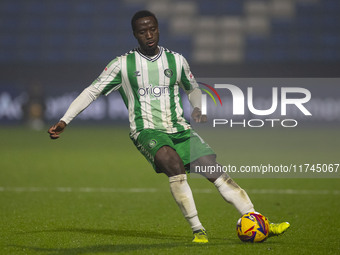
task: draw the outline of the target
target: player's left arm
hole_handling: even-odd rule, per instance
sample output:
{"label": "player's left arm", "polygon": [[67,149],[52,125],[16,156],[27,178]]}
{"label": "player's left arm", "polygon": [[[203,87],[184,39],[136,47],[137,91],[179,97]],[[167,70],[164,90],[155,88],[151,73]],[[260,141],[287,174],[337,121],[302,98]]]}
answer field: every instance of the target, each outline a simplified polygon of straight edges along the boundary
{"label": "player's left arm", "polygon": [[184,90],[188,96],[189,101],[193,109],[191,116],[194,121],[197,122],[204,122],[208,121],[206,115],[202,115],[201,109],[202,101],[202,95],[201,90],[200,90],[195,78],[192,73],[191,74],[190,68],[188,63],[184,57],[182,57],[182,63],[181,78],[179,83],[180,85]]}
{"label": "player's left arm", "polygon": [[207,121],[207,117],[206,115],[202,115],[201,108],[201,102],[202,94],[200,89],[196,88],[195,87],[188,95],[189,100],[193,108],[192,114],[191,115],[192,119],[196,122],[205,122]]}

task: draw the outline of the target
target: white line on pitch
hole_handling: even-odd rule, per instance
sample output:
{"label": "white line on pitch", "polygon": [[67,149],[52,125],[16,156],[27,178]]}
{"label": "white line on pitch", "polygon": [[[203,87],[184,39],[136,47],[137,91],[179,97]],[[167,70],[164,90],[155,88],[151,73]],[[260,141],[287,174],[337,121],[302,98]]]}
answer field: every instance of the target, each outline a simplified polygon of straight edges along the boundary
{"label": "white line on pitch", "polygon": [[[54,192],[69,193],[73,192],[88,193],[149,193],[164,192],[168,192],[168,189],[145,188],[108,188],[82,187],[78,188],[70,187],[57,187],[53,188],[41,187],[0,187],[0,192]],[[286,189],[250,189],[246,191],[251,194],[275,194],[298,195],[340,195],[340,190],[308,190]],[[211,193],[215,191],[214,189],[193,189],[193,193]]]}

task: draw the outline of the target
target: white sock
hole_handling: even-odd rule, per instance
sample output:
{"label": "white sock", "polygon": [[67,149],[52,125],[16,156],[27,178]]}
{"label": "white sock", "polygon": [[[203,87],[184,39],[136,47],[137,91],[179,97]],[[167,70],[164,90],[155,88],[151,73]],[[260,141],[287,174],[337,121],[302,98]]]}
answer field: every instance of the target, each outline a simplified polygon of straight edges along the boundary
{"label": "white sock", "polygon": [[198,217],[198,216],[192,192],[188,183],[187,182],[187,178],[186,174],[182,174],[170,177],[169,176],[170,188],[171,192],[180,209],[190,225],[193,231],[200,230],[198,229],[203,229],[203,227]]}
{"label": "white sock", "polygon": [[230,203],[233,204],[238,211],[242,215],[249,212],[255,212],[254,207],[250,199],[245,191],[241,188],[226,174],[222,174],[214,183],[220,193],[225,200]]}

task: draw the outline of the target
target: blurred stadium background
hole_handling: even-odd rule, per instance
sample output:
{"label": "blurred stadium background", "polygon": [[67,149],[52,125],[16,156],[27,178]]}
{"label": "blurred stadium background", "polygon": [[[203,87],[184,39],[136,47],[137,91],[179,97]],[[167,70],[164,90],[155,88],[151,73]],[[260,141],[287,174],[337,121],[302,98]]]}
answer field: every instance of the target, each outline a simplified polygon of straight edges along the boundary
{"label": "blurred stadium background", "polygon": [[[338,77],[340,60],[340,2],[336,0],[258,0],[254,1],[238,0],[189,1],[127,0],[109,1],[75,0],[69,1],[1,0],[0,8],[0,124],[20,124],[32,117],[42,115],[49,120],[55,120],[65,111],[65,107],[80,90],[92,82],[111,59],[128,51],[136,46],[136,42],[131,33],[130,18],[138,9],[149,9],[155,12],[159,19],[161,34],[161,45],[183,54],[189,61],[196,77]],[[126,112],[118,95],[113,95],[108,103],[103,101],[102,104],[109,104],[107,113],[99,113],[102,108],[98,102],[98,110],[83,115],[82,119],[105,119],[101,114],[112,116],[112,121],[126,120]]]}

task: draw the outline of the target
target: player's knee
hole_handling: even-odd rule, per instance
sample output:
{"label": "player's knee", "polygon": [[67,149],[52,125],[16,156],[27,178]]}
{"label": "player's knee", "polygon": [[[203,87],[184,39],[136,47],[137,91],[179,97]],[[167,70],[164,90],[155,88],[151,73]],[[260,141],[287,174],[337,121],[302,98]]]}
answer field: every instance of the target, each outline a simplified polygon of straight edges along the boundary
{"label": "player's knee", "polygon": [[216,160],[216,155],[212,154],[213,155],[207,155],[202,157],[198,159],[200,164],[202,165],[211,166],[216,166],[218,164]]}
{"label": "player's knee", "polygon": [[[222,172],[223,166],[222,166],[216,161],[216,157],[215,153],[210,155],[206,155],[199,158],[193,162],[191,163],[190,168],[192,172],[197,173],[202,175],[206,178],[211,182],[214,183],[218,177],[219,178],[223,173],[223,170]],[[197,169],[199,170],[201,167],[214,169],[214,171],[205,171],[201,172],[201,171],[197,171]]]}

